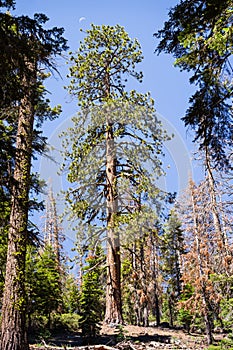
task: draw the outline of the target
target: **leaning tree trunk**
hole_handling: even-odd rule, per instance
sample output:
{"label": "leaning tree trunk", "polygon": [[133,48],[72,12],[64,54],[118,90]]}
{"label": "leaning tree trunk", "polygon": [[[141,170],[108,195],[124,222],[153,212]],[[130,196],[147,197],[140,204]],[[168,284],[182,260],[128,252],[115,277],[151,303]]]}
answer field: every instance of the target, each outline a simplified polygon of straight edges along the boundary
{"label": "leaning tree trunk", "polygon": [[34,112],[33,103],[33,97],[35,89],[36,73],[35,65],[27,64],[23,74],[22,84],[24,91],[24,96],[20,102],[19,111],[17,136],[16,139],[16,156],[13,183],[9,233],[5,283],[2,310],[2,320],[0,350],[26,350],[29,348],[27,339],[26,322],[26,307],[25,284],[25,262],[27,241],[28,207],[28,202],[30,183],[30,173],[32,148]]}
{"label": "leaning tree trunk", "polygon": [[108,120],[107,124],[106,145],[106,166],[107,188],[107,280],[106,301],[105,322],[109,324],[110,323],[123,324],[121,295],[120,266],[120,244],[119,233],[116,226],[116,218],[118,211],[117,185],[116,162],[115,144],[114,140],[113,129],[111,124]]}

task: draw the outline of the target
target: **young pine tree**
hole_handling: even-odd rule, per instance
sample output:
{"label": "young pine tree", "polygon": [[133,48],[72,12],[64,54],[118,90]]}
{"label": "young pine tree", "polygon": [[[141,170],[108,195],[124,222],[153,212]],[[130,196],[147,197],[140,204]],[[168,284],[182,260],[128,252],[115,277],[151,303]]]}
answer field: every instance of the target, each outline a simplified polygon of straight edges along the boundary
{"label": "young pine tree", "polygon": [[176,304],[180,297],[182,288],[181,259],[181,255],[185,253],[184,246],[184,240],[182,228],[182,224],[175,210],[171,210],[168,218],[165,224],[164,232],[161,238],[161,264],[164,280],[166,287],[166,295],[170,325],[173,327],[175,319],[176,309]]}
{"label": "young pine tree", "polygon": [[30,316],[31,320],[33,320],[33,316],[40,315],[46,316],[48,320],[48,328],[50,328],[51,322],[51,314],[53,311],[57,311],[59,305],[61,305],[62,299],[62,293],[60,279],[60,271],[58,271],[57,266],[56,256],[54,252],[52,247],[47,245],[44,250],[39,252],[31,247],[29,247],[27,257],[27,267],[26,282],[28,301],[28,307],[27,312]]}
{"label": "young pine tree", "polygon": [[86,259],[87,264],[84,268],[84,273],[82,279],[81,293],[79,303],[81,316],[79,322],[80,327],[82,331],[82,335],[85,337],[92,338],[98,335],[100,328],[99,324],[102,319],[103,313],[103,306],[101,298],[103,294],[103,290],[100,279],[101,273],[101,262],[103,262],[103,255],[101,254],[101,250],[98,246],[95,252],[91,252]]}

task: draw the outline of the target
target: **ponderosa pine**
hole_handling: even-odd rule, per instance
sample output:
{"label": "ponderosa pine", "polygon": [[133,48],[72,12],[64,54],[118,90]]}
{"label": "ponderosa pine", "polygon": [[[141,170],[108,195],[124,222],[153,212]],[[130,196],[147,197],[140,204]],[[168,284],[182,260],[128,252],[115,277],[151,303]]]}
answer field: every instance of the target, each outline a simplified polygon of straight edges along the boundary
{"label": "ponderosa pine", "polygon": [[[140,203],[140,198],[150,198],[154,206],[162,195],[156,184],[156,179],[163,173],[160,157],[163,139],[166,138],[156,117],[152,99],[149,94],[139,94],[134,90],[130,92],[126,91],[125,81],[131,76],[141,81],[142,73],[136,71],[136,65],[142,61],[142,54],[140,46],[137,40],[132,40],[121,26],[98,26],[92,25],[91,29],[86,31],[86,35],[77,52],[71,55],[71,61],[70,74],[71,82],[67,89],[72,95],[77,97],[81,110],[73,119],[74,125],[65,135],[64,145],[66,149],[64,153],[65,163],[68,168],[68,180],[76,186],[67,191],[67,202],[71,208],[71,215],[75,220],[79,220],[77,230],[81,235],[86,234],[83,238],[88,243],[98,240],[102,233],[107,230],[107,284],[105,322],[119,324],[123,322],[122,311],[120,271],[121,271],[120,244],[120,228],[126,217],[136,213],[138,207],[144,208]],[[150,172],[145,165],[147,161],[151,163]],[[144,219],[149,214],[145,210]]]}

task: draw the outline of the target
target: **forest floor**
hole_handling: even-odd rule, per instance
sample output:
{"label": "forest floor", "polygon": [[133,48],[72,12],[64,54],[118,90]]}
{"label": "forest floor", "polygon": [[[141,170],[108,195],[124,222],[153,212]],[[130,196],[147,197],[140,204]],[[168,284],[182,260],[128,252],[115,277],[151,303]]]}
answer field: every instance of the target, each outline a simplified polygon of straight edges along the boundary
{"label": "forest floor", "polygon": [[[30,350],[56,350],[60,349],[85,350],[137,350],[176,349],[197,350],[208,349],[204,335],[196,334],[188,334],[181,330],[159,327],[143,327],[128,325],[119,328],[107,326],[102,326],[100,336],[95,341],[95,345],[88,345],[88,342],[84,343],[83,339],[79,333],[62,333],[56,335],[45,341],[41,338],[40,344],[30,346]],[[221,334],[215,335],[216,343],[224,337]]]}

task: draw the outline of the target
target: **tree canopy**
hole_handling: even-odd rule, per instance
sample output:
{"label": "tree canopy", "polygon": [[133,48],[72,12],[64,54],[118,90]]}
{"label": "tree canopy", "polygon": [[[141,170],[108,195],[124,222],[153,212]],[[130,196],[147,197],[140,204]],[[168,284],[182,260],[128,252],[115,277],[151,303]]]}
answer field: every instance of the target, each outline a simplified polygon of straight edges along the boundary
{"label": "tree canopy", "polygon": [[[67,191],[66,199],[71,208],[71,216],[79,223],[77,228],[81,235],[86,234],[88,243],[95,244],[103,232],[107,232],[108,251],[107,256],[108,273],[106,314],[105,319],[108,323],[122,323],[120,293],[120,225],[128,223],[126,217],[143,211],[146,216],[150,202],[152,207],[159,212],[159,203],[162,195],[156,184],[156,179],[163,174],[161,158],[163,141],[166,136],[155,114],[154,103],[149,94],[140,94],[133,90],[128,92],[125,83],[129,75],[141,81],[142,73],[136,71],[136,65],[142,61],[142,55],[140,45],[136,39],[131,39],[121,26],[93,26],[87,33],[76,54],[71,54],[71,63],[70,72],[71,82],[68,89],[72,95],[77,96],[81,109],[73,119],[74,125],[65,135],[64,145],[66,150],[64,154],[65,162],[68,166],[68,180],[75,186]],[[147,208],[144,212],[145,202],[147,202]]]}
{"label": "tree canopy", "polygon": [[136,38],[133,41],[119,24],[114,27],[106,25],[98,26],[92,24],[91,29],[86,31],[86,36],[75,54],[71,54],[70,59],[73,64],[70,68],[70,75],[71,79],[68,91],[73,95],[77,95],[80,104],[86,106],[95,101],[100,103],[112,99],[119,97],[126,97],[127,93],[125,89],[125,84],[128,78],[127,76],[131,76],[141,81],[142,77],[142,73],[135,70],[136,64],[140,63],[143,58],[140,46]]}
{"label": "tree canopy", "polygon": [[201,1],[197,0],[193,1],[186,0],[181,2],[170,10],[169,15],[169,19],[165,23],[163,29],[159,30],[155,35],[160,41],[156,49],[157,54],[163,52],[172,54],[175,58],[175,65],[181,69],[191,73],[190,82],[198,86],[197,90],[190,99],[190,105],[183,119],[185,125],[191,127],[195,132],[195,141],[198,141],[202,150],[205,146],[209,147],[212,157],[216,165],[222,167],[228,164],[227,154],[229,145],[232,139],[232,110],[231,106],[232,90],[232,75],[233,73],[231,61],[233,49],[232,20],[232,0],[224,1],[217,0],[207,1]]}

